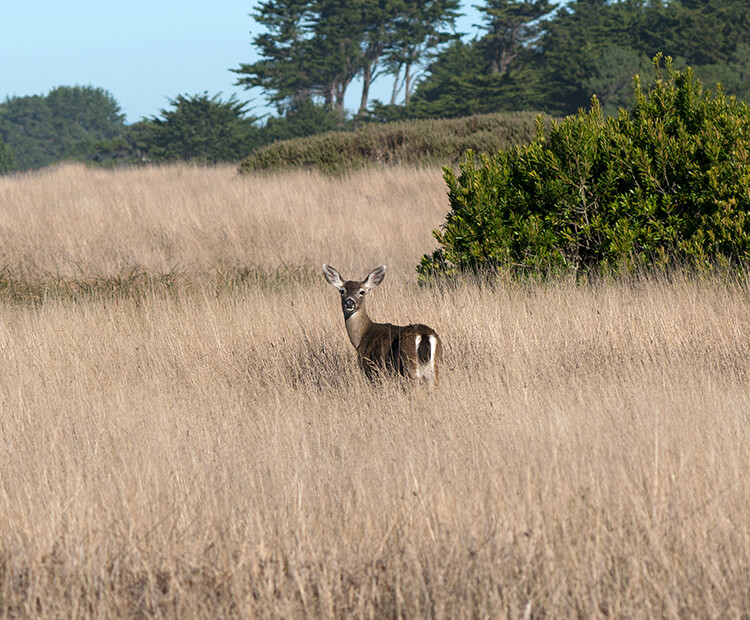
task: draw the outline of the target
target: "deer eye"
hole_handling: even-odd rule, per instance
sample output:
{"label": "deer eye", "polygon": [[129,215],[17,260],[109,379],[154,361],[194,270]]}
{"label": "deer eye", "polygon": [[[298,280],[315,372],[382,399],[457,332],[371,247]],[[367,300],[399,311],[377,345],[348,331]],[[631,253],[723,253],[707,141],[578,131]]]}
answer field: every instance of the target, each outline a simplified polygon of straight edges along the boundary
{"label": "deer eye", "polygon": [[364,296],[366,291],[362,289],[362,290],[359,291],[359,297]]}
{"label": "deer eye", "polygon": [[340,293],[342,297],[345,295],[345,291],[341,290]]}

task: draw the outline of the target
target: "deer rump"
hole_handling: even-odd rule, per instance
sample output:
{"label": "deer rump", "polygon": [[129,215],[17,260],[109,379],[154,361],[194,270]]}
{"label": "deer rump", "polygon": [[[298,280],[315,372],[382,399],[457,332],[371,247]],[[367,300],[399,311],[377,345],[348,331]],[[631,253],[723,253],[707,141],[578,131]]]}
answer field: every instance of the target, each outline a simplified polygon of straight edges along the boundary
{"label": "deer rump", "polygon": [[429,327],[421,324],[402,326],[387,324],[373,324],[371,329],[363,339],[357,350],[359,362],[367,377],[372,379],[381,374],[397,374],[407,378],[431,380],[435,379],[437,363],[441,360],[441,348],[440,339],[435,331]]}

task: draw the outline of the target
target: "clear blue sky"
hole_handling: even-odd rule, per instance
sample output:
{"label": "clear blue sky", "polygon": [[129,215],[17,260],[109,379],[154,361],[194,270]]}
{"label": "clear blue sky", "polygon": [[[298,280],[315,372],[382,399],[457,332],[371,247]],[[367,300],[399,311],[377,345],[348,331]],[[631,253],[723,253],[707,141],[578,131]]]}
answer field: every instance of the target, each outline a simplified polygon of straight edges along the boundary
{"label": "clear blue sky", "polygon": [[[178,94],[221,93],[224,100],[235,93],[240,101],[250,101],[256,115],[265,112],[262,96],[233,86],[237,76],[229,70],[256,59],[251,41],[257,29],[250,15],[256,2],[245,0],[219,0],[212,2],[189,0],[132,0],[122,3],[100,0],[0,0],[0,102],[8,97],[42,94],[57,86],[89,85],[106,89],[119,103],[129,124],[145,116],[158,115]],[[477,20],[472,0],[463,3],[464,11],[472,15],[460,21],[459,31],[474,33],[473,25]],[[387,100],[390,96],[390,79],[385,75],[374,85],[373,96]],[[355,84],[348,95],[352,108],[358,104],[359,94]]]}

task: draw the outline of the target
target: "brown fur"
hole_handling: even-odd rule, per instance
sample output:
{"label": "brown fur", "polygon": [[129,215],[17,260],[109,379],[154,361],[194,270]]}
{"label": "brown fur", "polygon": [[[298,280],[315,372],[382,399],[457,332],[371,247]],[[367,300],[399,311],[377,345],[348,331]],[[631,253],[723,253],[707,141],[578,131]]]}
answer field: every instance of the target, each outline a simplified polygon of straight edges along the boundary
{"label": "brown fur", "polygon": [[[418,324],[399,326],[387,323],[373,323],[367,314],[365,303],[367,293],[381,283],[385,275],[385,266],[374,269],[364,281],[344,281],[334,268],[324,265],[323,269],[326,280],[341,292],[342,306],[348,335],[357,352],[359,364],[368,378],[373,379],[380,374],[397,374],[412,379],[421,379],[431,386],[437,381],[439,365],[442,359],[442,344],[436,331],[426,325]],[[434,352],[430,343],[434,337]]]}

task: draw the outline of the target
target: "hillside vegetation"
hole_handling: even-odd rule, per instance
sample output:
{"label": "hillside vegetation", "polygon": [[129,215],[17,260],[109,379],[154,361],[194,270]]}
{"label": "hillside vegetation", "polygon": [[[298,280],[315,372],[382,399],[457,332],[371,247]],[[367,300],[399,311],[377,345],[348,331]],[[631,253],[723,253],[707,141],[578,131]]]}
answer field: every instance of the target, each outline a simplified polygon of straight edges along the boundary
{"label": "hillside vegetation", "polygon": [[[76,617],[740,617],[747,609],[750,578],[750,376],[750,290],[738,281],[680,276],[578,284],[566,278],[535,285],[507,279],[489,287],[463,279],[443,287],[417,287],[413,269],[448,207],[439,169],[385,168],[335,178],[312,172],[237,176],[234,169],[178,166],[109,172],[68,166],[35,174],[0,178],[0,239],[3,249],[0,334],[0,617]],[[325,260],[353,278],[384,262],[390,271],[368,306],[373,318],[401,323],[422,321],[436,328],[445,342],[443,384],[432,394],[364,381],[345,333],[338,296],[319,274]]]}
{"label": "hillside vegetation", "polygon": [[280,141],[261,148],[243,160],[240,166],[241,172],[303,168],[315,169],[327,173],[340,173],[359,169],[369,166],[403,164],[430,166],[450,165],[462,160],[468,151],[491,153],[530,143],[535,135],[537,116],[532,113],[505,113],[472,116],[458,119],[436,119],[365,125],[358,130],[343,132],[329,132],[309,137]]}

